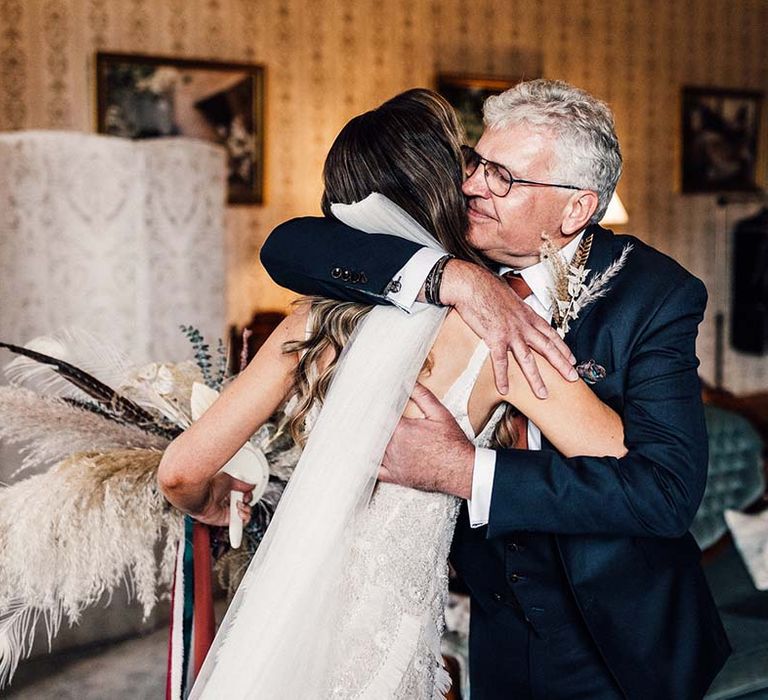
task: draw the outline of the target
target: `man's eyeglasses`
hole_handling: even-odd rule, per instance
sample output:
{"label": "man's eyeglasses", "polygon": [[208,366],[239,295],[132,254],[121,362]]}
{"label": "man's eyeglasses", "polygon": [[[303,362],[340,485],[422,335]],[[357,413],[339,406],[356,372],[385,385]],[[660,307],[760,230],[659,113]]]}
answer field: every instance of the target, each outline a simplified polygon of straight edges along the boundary
{"label": "man's eyeglasses", "polygon": [[509,170],[503,165],[483,158],[471,147],[465,145],[461,147],[466,177],[470,178],[481,164],[484,168],[484,177],[490,192],[499,197],[505,197],[515,184],[582,190],[584,188],[573,185],[549,183],[528,180],[513,177]]}

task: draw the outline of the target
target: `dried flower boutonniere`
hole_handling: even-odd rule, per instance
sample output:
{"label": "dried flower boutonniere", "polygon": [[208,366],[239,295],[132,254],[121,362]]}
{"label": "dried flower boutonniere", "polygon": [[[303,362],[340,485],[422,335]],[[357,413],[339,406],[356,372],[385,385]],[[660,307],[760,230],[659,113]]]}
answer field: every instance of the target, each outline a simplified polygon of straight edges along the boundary
{"label": "dried flower boutonniere", "polygon": [[631,244],[625,245],[619,257],[605,271],[594,277],[587,285],[586,280],[590,272],[586,265],[593,239],[592,234],[585,234],[572,260],[568,263],[546,235],[541,236],[544,240],[540,250],[540,258],[550,266],[554,283],[550,291],[553,301],[553,323],[559,335],[563,337],[568,333],[571,322],[576,319],[584,308],[606,294],[608,282],[622,269],[632,248]]}

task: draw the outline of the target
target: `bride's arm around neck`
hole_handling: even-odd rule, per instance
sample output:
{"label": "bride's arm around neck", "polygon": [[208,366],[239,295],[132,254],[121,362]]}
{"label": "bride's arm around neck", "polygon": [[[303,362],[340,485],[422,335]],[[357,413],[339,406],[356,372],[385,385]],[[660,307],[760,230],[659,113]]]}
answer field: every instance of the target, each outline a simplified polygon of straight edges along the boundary
{"label": "bride's arm around neck", "polygon": [[[585,456],[605,456],[622,457],[628,452],[624,444],[624,429],[620,415],[601,401],[582,379],[575,382],[567,381],[542,357],[534,352],[534,357],[549,392],[548,399],[540,399],[533,394],[520,368],[510,354],[509,361],[510,394],[500,398],[511,403],[534,423],[559,452],[566,457]],[[495,390],[490,366],[485,366],[482,373],[491,393]]]}
{"label": "bride's arm around neck", "polygon": [[[535,396],[515,359],[510,352],[508,368],[509,393],[505,395],[498,394],[489,357],[484,364],[469,402],[469,419],[478,434],[497,405],[503,402],[512,404],[533,422],[558,451],[568,457],[583,455],[622,457],[626,452],[623,427],[620,416],[600,400],[583,381],[571,382],[564,379],[545,358],[534,353],[534,358],[544,381],[549,389],[549,397],[543,400]],[[454,311],[448,315],[431,353],[432,367],[428,372],[423,372],[420,381],[440,397],[463,368],[480,339]],[[410,403],[406,414],[413,416],[421,413]]]}

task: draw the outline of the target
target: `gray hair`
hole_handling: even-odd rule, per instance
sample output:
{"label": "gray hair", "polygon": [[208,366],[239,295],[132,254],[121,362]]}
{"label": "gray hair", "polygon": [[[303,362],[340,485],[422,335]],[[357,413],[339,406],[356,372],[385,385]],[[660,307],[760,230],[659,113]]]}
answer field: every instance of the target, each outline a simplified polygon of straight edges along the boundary
{"label": "gray hair", "polygon": [[522,123],[553,132],[557,137],[555,145],[556,161],[552,175],[565,181],[597,192],[599,202],[591,222],[597,222],[603,217],[621,174],[622,159],[612,113],[608,105],[582,90],[561,81],[539,79],[521,83],[501,94],[489,97],[485,102],[483,110],[485,126],[494,129]]}

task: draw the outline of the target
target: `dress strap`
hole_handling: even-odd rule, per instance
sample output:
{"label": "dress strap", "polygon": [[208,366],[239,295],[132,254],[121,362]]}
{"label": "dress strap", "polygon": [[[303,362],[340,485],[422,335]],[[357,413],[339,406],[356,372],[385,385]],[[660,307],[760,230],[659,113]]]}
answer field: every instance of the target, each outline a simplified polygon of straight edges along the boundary
{"label": "dress strap", "polygon": [[490,351],[487,345],[481,340],[476,347],[464,373],[467,379],[470,391],[476,382],[485,361]]}
{"label": "dress strap", "polygon": [[489,349],[484,342],[480,341],[471,356],[466,367],[445,394],[443,398],[443,404],[453,413],[461,427],[470,435],[474,434],[468,419],[468,405],[470,396],[484,363],[489,353]]}

